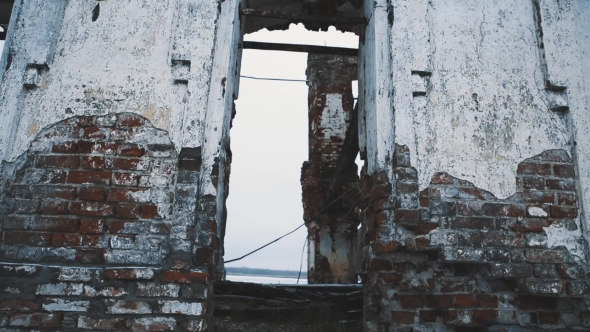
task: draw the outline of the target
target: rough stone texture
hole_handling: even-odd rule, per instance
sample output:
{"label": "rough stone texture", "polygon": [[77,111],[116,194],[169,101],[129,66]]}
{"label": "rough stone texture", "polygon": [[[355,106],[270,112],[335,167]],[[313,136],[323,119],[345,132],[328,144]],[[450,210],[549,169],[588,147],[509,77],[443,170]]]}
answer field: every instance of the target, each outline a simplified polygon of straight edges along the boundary
{"label": "rough stone texture", "polygon": [[[1,224],[0,263],[0,317],[7,317],[4,325],[10,327],[31,327],[44,326],[69,330],[108,330],[193,331],[206,330],[208,291],[208,271],[193,267],[207,265],[206,258],[198,256],[191,260],[192,247],[198,234],[210,234],[206,231],[191,233],[197,213],[196,198],[201,159],[199,148],[186,148],[177,153],[166,132],[153,128],[148,120],[131,113],[121,113],[105,116],[84,116],[69,118],[44,129],[32,143],[28,151],[10,169],[16,169],[14,174],[4,174]],[[206,319],[194,329],[185,326],[188,316]],[[34,266],[22,262],[43,263]],[[120,268],[107,268],[107,266],[125,266]]]}
{"label": "rough stone texture", "polygon": [[20,159],[22,166],[12,178],[6,178],[3,220],[1,228],[3,240],[0,250],[0,258],[5,261],[28,262],[62,262],[83,264],[136,265],[163,265],[164,258],[170,250],[168,242],[169,230],[174,224],[172,212],[174,197],[173,191],[177,168],[176,152],[166,133],[152,127],[144,118],[131,114],[123,113],[116,115],[72,118],[60,122],[44,130],[32,143],[28,153]]}
{"label": "rough stone texture", "polygon": [[365,282],[368,286],[365,295],[365,329],[372,332],[372,325],[389,326],[390,331],[405,331],[404,326],[425,331],[439,331],[445,326],[446,331],[459,331],[462,326],[496,331],[496,325],[511,331],[523,327],[574,330],[584,327],[585,303],[590,286],[586,271],[585,241],[580,230],[577,195],[575,191],[572,161],[564,150],[549,150],[521,162],[517,169],[517,193],[503,201],[468,182],[443,173],[434,174],[427,189],[419,191],[416,171],[410,164],[410,151],[404,146],[398,146],[394,156],[395,192],[385,176],[363,177],[364,190],[369,196],[365,206],[368,231],[365,240],[370,249],[364,257]]}
{"label": "rough stone texture", "polygon": [[[544,44],[543,38],[538,41],[534,1],[515,2],[509,1],[483,2],[466,4],[457,0],[415,1],[394,1],[395,20],[392,27],[393,43],[393,69],[396,91],[394,101],[396,112],[396,144],[406,145],[413,151],[412,164],[418,171],[420,189],[425,189],[434,173],[444,172],[469,181],[501,198],[505,198],[515,193],[516,165],[524,159],[550,149],[563,149],[570,152],[572,148],[570,129],[561,112],[556,112],[551,104],[556,92],[545,89],[544,62],[539,46]],[[550,1],[541,1],[543,8],[552,6]],[[446,14],[452,12],[455,19],[448,20]]]}
{"label": "rough stone texture", "polygon": [[[217,1],[185,0],[177,1],[101,2],[86,0],[71,2],[64,0],[47,1],[41,0],[25,1],[17,0],[13,13],[10,33],[0,65],[3,82],[0,88],[0,146],[4,159],[11,161],[24,152],[30,143],[41,130],[66,118],[79,115],[102,115],[121,112],[133,112],[149,119],[158,128],[168,131],[175,148],[200,146],[205,113],[212,73],[213,53],[218,31],[216,22],[219,18],[220,8]],[[128,29],[131,21],[134,28]]]}
{"label": "rough stone texture", "polygon": [[[304,216],[309,235],[308,272],[308,283],[330,284],[335,283],[356,283],[356,275],[354,269],[354,258],[356,234],[356,228],[359,222],[356,211],[351,211],[358,196],[358,178],[356,164],[345,174],[342,187],[329,198],[329,187],[337,166],[339,157],[352,116],[354,103],[351,83],[357,76],[357,57],[318,55],[309,54],[307,73],[309,89],[309,161],[304,162],[301,176]],[[324,209],[329,203],[328,199],[332,200],[342,195],[344,195],[328,208]]]}
{"label": "rough stone texture", "polygon": [[[0,319],[2,331],[28,331],[41,328],[45,331],[78,331],[83,330],[116,331],[207,331],[206,318],[208,314],[206,307],[207,289],[206,278],[194,278],[191,285],[184,284],[182,280],[164,277],[170,272],[159,268],[151,270],[149,287],[141,287],[145,284],[128,279],[133,273],[142,274],[139,269],[128,269],[122,274],[113,274],[111,269],[91,267],[78,269],[91,277],[76,279],[80,282],[60,282],[61,276],[70,274],[70,268],[58,267],[22,265],[9,265],[4,263],[0,265]],[[78,292],[83,284],[85,292]],[[34,285],[39,285],[36,295]],[[163,289],[176,291],[162,292]]]}
{"label": "rough stone texture", "polygon": [[[497,331],[580,330],[589,329],[587,306],[587,233],[590,186],[590,134],[588,80],[590,69],[589,3],[585,0],[483,1],[447,0],[301,1],[248,1],[253,8],[322,15],[365,16],[368,25],[349,29],[359,32],[359,147],[366,164],[361,181],[361,232],[366,331]],[[239,18],[239,0],[154,0],[116,1],[16,0],[6,43],[0,62],[0,151],[1,159],[0,328],[7,330],[204,330],[212,328],[211,280],[223,278],[223,240],[231,158],[229,131],[239,86],[242,28],[251,31],[277,23]],[[324,133],[341,129],[342,120],[322,127]],[[306,214],[319,206],[306,201]],[[326,106],[339,98],[327,95]],[[350,271],[350,263],[337,269]]]}

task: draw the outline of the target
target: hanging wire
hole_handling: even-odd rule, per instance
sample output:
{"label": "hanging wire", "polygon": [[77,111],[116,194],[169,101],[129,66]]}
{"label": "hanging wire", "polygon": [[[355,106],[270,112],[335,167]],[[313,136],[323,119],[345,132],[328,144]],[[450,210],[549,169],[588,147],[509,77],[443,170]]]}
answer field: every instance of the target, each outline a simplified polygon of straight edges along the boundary
{"label": "hanging wire", "polygon": [[307,80],[291,79],[272,78],[266,78],[247,76],[240,76],[241,78],[245,78],[259,80],[264,80],[277,81],[296,82],[306,82],[307,84]]}
{"label": "hanging wire", "polygon": [[309,241],[309,236],[310,235],[306,236],[303,246],[301,254],[300,267],[300,268],[297,280],[297,284],[299,284],[300,279],[302,271],[303,261],[304,253],[306,245],[308,245]]}
{"label": "hanging wire", "polygon": [[224,262],[225,264],[233,262],[238,261],[258,251],[272,244],[289,235],[293,233],[305,225],[305,223],[303,223],[292,231],[262,246],[238,258],[230,260]]}
{"label": "hanging wire", "polygon": [[353,186],[324,207],[317,213],[303,223],[293,230],[268,243],[242,256],[238,258],[230,260],[224,262],[225,264],[233,262],[238,261],[264,248],[293,233],[305,225],[305,222],[310,221],[320,214],[350,191],[359,186],[359,182]]}

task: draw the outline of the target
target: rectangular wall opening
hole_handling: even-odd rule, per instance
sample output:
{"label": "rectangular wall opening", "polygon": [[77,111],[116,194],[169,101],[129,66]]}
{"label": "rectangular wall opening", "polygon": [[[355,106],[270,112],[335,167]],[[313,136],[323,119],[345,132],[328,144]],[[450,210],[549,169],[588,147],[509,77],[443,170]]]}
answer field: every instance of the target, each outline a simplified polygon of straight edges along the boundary
{"label": "rectangular wall opening", "polygon": [[[356,259],[358,242],[356,234],[359,222],[356,206],[358,198],[358,141],[352,145],[354,153],[343,171],[338,167],[343,147],[347,143],[347,133],[352,137],[358,137],[358,119],[353,119],[358,91],[358,57],[335,54],[318,54],[242,49],[239,96],[236,101],[230,134],[231,144],[231,171],[224,239],[223,239],[226,280],[234,282],[218,282],[215,287],[215,329],[229,332],[238,322],[254,331],[261,331],[261,323],[283,329],[287,325],[295,331],[327,330],[335,328],[344,331],[358,331],[362,320],[362,286],[358,284]],[[302,24],[281,25],[270,19],[269,29],[260,30],[259,19],[250,23],[247,18],[242,22],[246,32],[257,31],[243,36],[244,42],[309,45],[358,49],[359,43],[358,33],[344,33],[326,25],[323,32],[307,31]],[[298,231],[239,261],[232,261],[300,227]],[[274,276],[252,276],[254,269],[284,270]],[[320,301],[321,297],[339,299],[348,296],[347,305]],[[311,291],[318,296],[313,300],[309,299],[294,305],[298,296],[301,301]],[[297,283],[300,266],[302,271],[299,285],[285,285]],[[336,182],[333,174],[344,173]],[[253,320],[241,319],[247,316],[259,317]],[[354,135],[349,133],[351,127],[355,129]],[[273,284],[257,286],[252,283]],[[286,294],[295,298],[285,299]]]}

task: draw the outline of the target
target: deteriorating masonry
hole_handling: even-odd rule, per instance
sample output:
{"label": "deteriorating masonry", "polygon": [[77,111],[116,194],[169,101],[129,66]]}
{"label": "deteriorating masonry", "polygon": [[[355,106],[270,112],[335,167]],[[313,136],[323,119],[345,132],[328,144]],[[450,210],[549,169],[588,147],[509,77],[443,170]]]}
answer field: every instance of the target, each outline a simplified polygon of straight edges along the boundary
{"label": "deteriorating masonry", "polygon": [[[364,259],[365,283],[369,284],[365,297],[366,330],[377,331],[379,326],[389,326],[389,331],[410,331],[412,327],[421,331],[483,331],[522,331],[535,331],[539,328],[564,328],[569,331],[589,324],[585,303],[590,286],[585,270],[585,242],[580,232],[573,164],[564,150],[550,150],[519,163],[517,174],[517,194],[500,201],[490,193],[445,173],[437,173],[431,180],[429,187],[419,192],[416,171],[410,164],[409,149],[397,145],[395,157],[395,196],[391,192],[387,177],[373,176],[374,185],[367,184],[371,177],[363,176],[364,190],[370,197],[366,204],[368,227],[366,240],[369,247]],[[394,197],[395,206],[388,205],[389,197]]]}
{"label": "deteriorating masonry", "polygon": [[76,117],[61,122],[43,131],[33,143],[14,179],[8,180],[3,207],[9,209],[4,217],[3,230],[2,259],[7,260],[35,262],[45,261],[93,264],[101,263],[120,264],[161,265],[170,248],[166,242],[173,224],[172,213],[174,179],[176,171],[176,152],[165,132],[144,124],[145,120],[133,114],[121,114],[99,117]]}
{"label": "deteriorating masonry", "polygon": [[[301,179],[304,211],[304,216],[309,235],[308,272],[308,284],[356,283],[356,275],[354,269],[354,256],[356,235],[356,228],[359,222],[356,212],[352,210],[355,201],[358,197],[358,178],[356,165],[352,162],[341,174],[337,174],[339,157],[346,147],[344,144],[348,128],[357,124],[352,122],[354,101],[351,82],[357,78],[357,57],[319,55],[309,54],[307,73],[309,89],[309,161],[303,162]],[[340,176],[339,188],[330,191],[332,179],[336,176]],[[341,195],[345,195],[327,208],[325,207]],[[358,145],[354,148],[353,155],[358,151]]]}
{"label": "deteriorating masonry", "polygon": [[[116,330],[199,331],[207,329],[202,317],[207,313],[208,270],[191,269],[191,230],[196,210],[191,198],[199,178],[200,158],[198,149],[183,149],[178,156],[166,132],[152,127],[146,119],[129,112],[104,116],[74,117],[60,122],[42,131],[14,166],[17,173],[4,179],[0,257],[4,263],[0,267],[0,323],[13,328],[60,328],[78,330]],[[196,257],[202,256],[203,248],[196,248]]]}
{"label": "deteriorating masonry", "polygon": [[[214,281],[223,280],[225,223],[231,161],[230,131],[234,100],[238,98],[241,55],[245,33],[288,27],[290,19],[243,16],[241,10],[282,11],[281,17],[322,15],[322,20],[304,22],[309,29],[323,29],[336,17],[354,18],[355,23],[336,23],[341,31],[355,31],[359,37],[358,58],[310,56],[310,156],[302,171],[303,200],[310,237],[310,283],[354,283],[360,274],[364,290],[364,331],[369,332],[420,331],[590,331],[588,263],[588,234],[590,198],[590,0],[477,1],[473,0],[223,0],[145,0],[123,1],[77,0],[15,0],[0,66],[0,327],[4,331],[72,331],[89,330],[212,331]],[[365,162],[360,181],[349,158],[359,152]],[[359,99],[354,110],[349,81],[358,78]],[[342,198],[323,212],[322,208],[344,193]],[[356,314],[330,317],[360,317]]]}

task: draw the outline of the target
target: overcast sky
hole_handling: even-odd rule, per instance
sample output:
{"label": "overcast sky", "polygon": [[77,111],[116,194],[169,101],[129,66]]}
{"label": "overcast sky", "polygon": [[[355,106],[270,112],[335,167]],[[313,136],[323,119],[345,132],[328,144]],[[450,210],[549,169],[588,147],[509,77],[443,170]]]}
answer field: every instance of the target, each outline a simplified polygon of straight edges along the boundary
{"label": "overcast sky", "polygon": [[[300,177],[302,163],[307,160],[308,128],[308,86],[303,82],[266,81],[241,78],[239,98],[236,103],[237,113],[230,135],[233,154],[229,196],[227,203],[228,215],[225,243],[225,259],[229,260],[244,254],[292,230],[303,223]],[[241,75],[267,78],[306,79],[305,73],[307,58],[307,53],[243,50]],[[298,270],[307,229],[303,226],[299,231],[243,260],[227,265],[265,268]],[[346,47],[358,48],[358,37],[351,33],[341,33],[332,28],[327,32],[309,32],[301,25],[292,25],[288,31],[271,31],[263,30],[246,36],[244,40]],[[304,271],[306,267],[307,254],[305,254]],[[5,43],[0,40],[0,50]]]}
{"label": "overcast sky", "polygon": [[[263,81],[241,78],[240,93],[236,103],[237,113],[230,135],[233,155],[229,195],[227,203],[228,213],[227,228],[225,240],[226,260],[240,256],[294,229],[303,222],[300,176],[302,164],[308,157],[308,88],[305,82],[289,82]],[[307,53],[248,50],[243,51],[241,75],[270,78],[306,79]],[[295,233],[241,261],[228,264],[228,266],[239,266],[299,270],[301,255],[307,232],[303,227]],[[347,47],[358,48],[358,37],[351,33],[341,33],[332,28],[327,32],[309,32],[301,25],[292,25],[288,31],[260,31],[246,36],[244,40]],[[307,265],[305,253],[304,271]]]}

